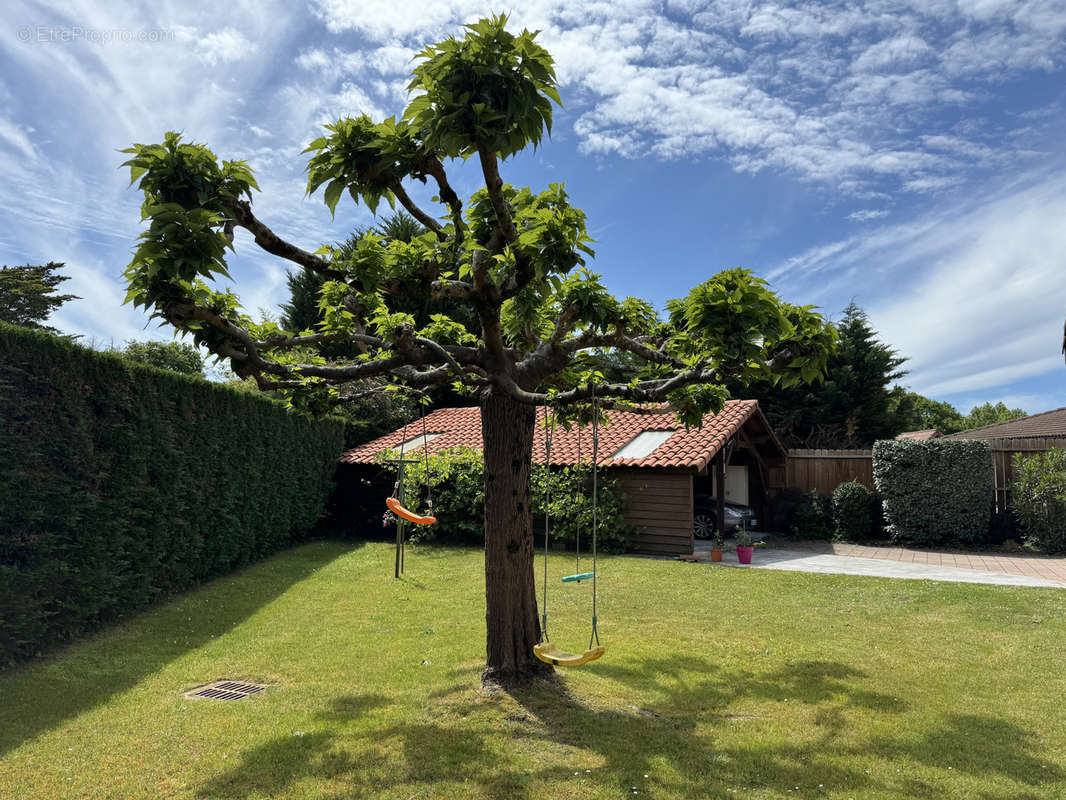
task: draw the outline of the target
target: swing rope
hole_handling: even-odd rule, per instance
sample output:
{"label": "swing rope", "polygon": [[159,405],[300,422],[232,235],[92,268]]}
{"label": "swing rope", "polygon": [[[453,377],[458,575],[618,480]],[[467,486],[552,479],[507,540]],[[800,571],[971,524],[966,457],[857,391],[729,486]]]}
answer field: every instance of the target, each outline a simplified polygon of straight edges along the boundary
{"label": "swing rope", "polygon": [[427,425],[425,411],[425,407],[423,404],[421,413],[422,420],[423,440],[422,444],[424,456],[424,483],[427,493],[427,512],[426,516],[433,517],[433,511],[432,484],[429,463]]}
{"label": "swing rope", "polygon": [[593,567],[592,576],[592,631],[590,636],[589,649],[593,648],[593,642],[599,646],[597,623],[597,577],[598,573],[597,554],[598,500],[598,417],[599,417],[595,394],[595,385],[591,383],[591,393],[593,420],[592,424],[593,430],[593,471],[592,546]]}
{"label": "swing rope", "polygon": [[424,405],[421,412],[423,435],[422,445],[424,452],[424,467],[423,486],[426,490],[428,498],[428,513],[423,516],[411,511],[404,506],[400,498],[401,483],[404,472],[404,448],[407,441],[407,434],[408,422],[404,423],[396,478],[392,495],[386,501],[386,506],[391,512],[402,520],[418,525],[432,525],[437,521],[432,512],[433,507],[432,498],[432,485],[430,480],[427,425]]}
{"label": "swing rope", "polygon": [[[554,666],[573,667],[580,666],[603,656],[605,650],[599,641],[597,615],[597,588],[598,490],[598,408],[595,396],[595,386],[590,384],[593,415],[593,504],[592,533],[593,572],[563,577],[563,582],[579,582],[589,578],[593,580],[592,627],[588,649],[583,653],[571,653],[563,651],[550,642],[547,630],[548,568],[550,517],[550,457],[552,438],[554,432],[555,416],[553,411],[551,424],[547,422],[548,407],[545,408],[545,465],[546,469],[545,492],[545,538],[543,584],[543,609],[541,617],[541,641],[533,648],[537,658]],[[578,559],[581,552],[578,547]]]}
{"label": "swing rope", "polygon": [[542,643],[548,641],[547,619],[548,565],[550,516],[550,480],[551,476],[550,467],[550,456],[555,424],[555,414],[551,414],[550,427],[548,422],[549,409],[546,404],[544,421],[545,433],[545,487],[544,502],[545,514],[543,576],[543,590],[541,638]]}

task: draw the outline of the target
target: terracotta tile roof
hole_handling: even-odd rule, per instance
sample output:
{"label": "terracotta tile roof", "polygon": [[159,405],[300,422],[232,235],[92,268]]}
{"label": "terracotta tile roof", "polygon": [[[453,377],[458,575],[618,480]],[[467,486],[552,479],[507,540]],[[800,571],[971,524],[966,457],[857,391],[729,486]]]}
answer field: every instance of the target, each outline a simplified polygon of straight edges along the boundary
{"label": "terracotta tile roof", "polygon": [[1066,438],[1066,407],[1053,410],[955,433],[945,438],[968,439],[1029,438]]}
{"label": "terracotta tile roof", "polygon": [[[638,467],[703,469],[721,448],[753,414],[759,413],[756,400],[729,400],[718,415],[707,414],[701,428],[685,429],[670,411],[652,414],[617,411],[607,412],[609,424],[599,426],[599,461],[601,465]],[[478,407],[437,409],[426,416],[426,432],[439,434],[426,445],[431,454],[459,446],[482,449],[480,411]],[[401,429],[345,452],[339,459],[344,464],[373,464],[381,452],[422,435],[421,422],[407,425],[406,433]],[[577,464],[579,438],[582,459],[591,458],[592,444],[591,430],[587,427],[579,433],[576,427],[568,432],[557,426],[553,435],[551,464]],[[674,431],[672,436],[644,458],[613,459],[612,455],[640,433],[651,431]],[[543,464],[545,431],[538,423],[534,443],[534,460]],[[418,447],[405,453],[422,455],[422,448]],[[543,418],[543,408],[538,408],[538,421]]]}
{"label": "terracotta tile roof", "polygon": [[922,441],[932,440],[941,436],[940,432],[935,429],[925,429],[927,430],[910,431],[901,433],[895,438],[898,440],[906,439]]}

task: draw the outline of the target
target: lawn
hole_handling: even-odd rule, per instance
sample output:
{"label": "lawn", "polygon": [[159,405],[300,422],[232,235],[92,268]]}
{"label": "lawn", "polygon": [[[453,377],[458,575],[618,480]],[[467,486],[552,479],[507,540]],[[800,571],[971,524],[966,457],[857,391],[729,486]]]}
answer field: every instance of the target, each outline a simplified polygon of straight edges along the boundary
{"label": "lawn", "polygon": [[[606,657],[552,682],[511,694],[483,695],[478,687],[484,632],[481,556],[473,550],[418,547],[408,551],[406,580],[392,580],[392,552],[387,545],[317,542],[295,549],[148,611],[36,663],[0,675],[0,798],[317,798],[321,797],[588,798],[821,798],[1061,798],[1066,796],[1066,687],[1061,660],[1066,634],[1066,591],[749,570],[615,557],[601,563],[600,614]],[[551,584],[552,632],[564,648],[581,649],[588,639],[588,587]],[[271,683],[263,695],[231,703],[182,699],[183,690],[222,677]],[[573,566],[558,556],[550,566],[556,576]]]}

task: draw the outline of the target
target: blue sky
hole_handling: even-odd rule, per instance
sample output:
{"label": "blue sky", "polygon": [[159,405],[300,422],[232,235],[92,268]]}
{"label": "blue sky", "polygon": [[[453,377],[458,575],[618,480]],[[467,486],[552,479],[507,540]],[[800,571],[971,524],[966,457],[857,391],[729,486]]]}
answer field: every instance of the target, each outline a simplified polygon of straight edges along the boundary
{"label": "blue sky", "polygon": [[[1001,400],[1032,412],[1062,406],[1066,376],[1060,349],[1066,292],[1066,0],[892,0],[840,3],[680,2],[528,0],[512,10],[513,25],[542,30],[541,40],[556,59],[565,109],[558,111],[552,140],[505,165],[505,180],[535,187],[564,180],[597,240],[594,266],[616,293],[641,295],[659,305],[723,268],[742,265],[764,276],[790,302],[816,304],[835,317],[852,298],[867,310],[881,337],[910,359],[906,386],[966,410],[974,403]],[[102,343],[170,335],[123,302],[121,274],[140,229],[139,198],[118,166],[129,143],[159,141],[168,129],[209,145],[222,157],[247,159],[264,189],[254,200],[258,215],[283,236],[312,249],[371,219],[346,199],[333,221],[318,196],[306,198],[303,148],[328,120],[365,112],[377,118],[402,111],[412,53],[497,7],[465,0],[423,4],[406,0],[319,0],[309,3],[116,2],[8,3],[0,46],[0,259],[6,264],[65,261],[72,280],[63,286],[83,298],[60,309],[52,324]],[[231,272],[246,309],[273,308],[285,300],[285,264],[256,250],[249,237],[239,235]],[[475,189],[476,174],[457,166],[459,191]]]}

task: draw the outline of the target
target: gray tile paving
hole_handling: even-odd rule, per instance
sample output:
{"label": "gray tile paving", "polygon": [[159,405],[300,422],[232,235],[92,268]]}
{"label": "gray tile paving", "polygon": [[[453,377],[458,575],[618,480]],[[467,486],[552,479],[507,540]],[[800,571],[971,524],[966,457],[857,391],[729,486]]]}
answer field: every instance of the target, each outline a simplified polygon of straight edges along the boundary
{"label": "gray tile paving", "polygon": [[[963,568],[931,565],[879,559],[806,552],[781,548],[757,548],[754,554],[752,568],[831,574],[864,575],[880,577],[1018,586],[1066,588],[1066,584],[1049,579]],[[724,565],[740,568],[748,568],[738,563],[735,549],[727,546],[724,552]],[[701,561],[709,561],[709,547],[704,543],[697,543],[696,552]]]}

